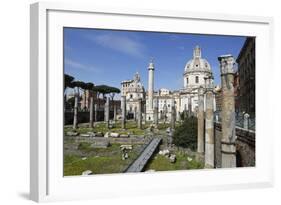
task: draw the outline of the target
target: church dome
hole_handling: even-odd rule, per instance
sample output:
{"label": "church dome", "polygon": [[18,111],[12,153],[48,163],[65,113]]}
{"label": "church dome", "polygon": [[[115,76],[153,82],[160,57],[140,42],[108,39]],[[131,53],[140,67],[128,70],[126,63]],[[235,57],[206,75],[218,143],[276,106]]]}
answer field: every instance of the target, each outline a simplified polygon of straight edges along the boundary
{"label": "church dome", "polygon": [[209,63],[206,59],[201,58],[201,50],[199,46],[197,46],[194,48],[193,55],[193,59],[190,60],[186,63],[185,68],[185,73],[196,72],[206,72],[211,73],[211,67]]}

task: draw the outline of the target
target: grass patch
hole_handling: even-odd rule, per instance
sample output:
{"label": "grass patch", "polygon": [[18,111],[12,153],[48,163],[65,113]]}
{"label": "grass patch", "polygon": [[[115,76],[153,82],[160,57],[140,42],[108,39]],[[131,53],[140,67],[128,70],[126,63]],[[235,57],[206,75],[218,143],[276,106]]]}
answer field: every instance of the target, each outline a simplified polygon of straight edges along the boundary
{"label": "grass patch", "polygon": [[80,144],[79,142],[78,149],[79,150],[86,151],[86,152],[94,150],[93,149],[92,147],[91,149],[91,144],[87,142],[81,142]]}
{"label": "grass patch", "polygon": [[[78,144],[78,148],[85,154],[80,155],[66,154],[64,156],[64,176],[70,176],[81,175],[83,171],[87,170],[91,170],[95,174],[101,174],[118,173],[123,172],[128,165],[134,160],[136,159],[139,154],[140,148],[139,150],[135,144],[132,151],[128,151],[129,157],[127,160],[122,160],[120,148],[120,144],[113,144],[107,148],[91,148],[89,143],[83,143]],[[82,156],[87,156],[87,160],[82,160]]]}
{"label": "grass patch", "polygon": [[178,152],[176,152],[176,158],[177,158],[175,163],[170,163],[169,159],[164,156],[157,154],[147,165],[145,169],[145,170],[149,170],[151,169],[157,171],[166,171],[181,170],[196,169],[200,169],[204,168],[204,165],[200,162],[196,161],[193,157],[191,162],[186,159],[191,156]]}

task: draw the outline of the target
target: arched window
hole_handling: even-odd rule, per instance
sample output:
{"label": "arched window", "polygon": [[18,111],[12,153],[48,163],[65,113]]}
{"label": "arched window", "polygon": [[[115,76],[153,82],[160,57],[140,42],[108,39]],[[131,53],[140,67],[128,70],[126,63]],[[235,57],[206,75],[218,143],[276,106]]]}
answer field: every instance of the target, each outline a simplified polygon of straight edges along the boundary
{"label": "arched window", "polygon": [[186,79],[186,84],[190,83],[189,82],[188,76]]}
{"label": "arched window", "polygon": [[195,82],[198,83],[199,83],[199,77],[197,75],[195,78]]}

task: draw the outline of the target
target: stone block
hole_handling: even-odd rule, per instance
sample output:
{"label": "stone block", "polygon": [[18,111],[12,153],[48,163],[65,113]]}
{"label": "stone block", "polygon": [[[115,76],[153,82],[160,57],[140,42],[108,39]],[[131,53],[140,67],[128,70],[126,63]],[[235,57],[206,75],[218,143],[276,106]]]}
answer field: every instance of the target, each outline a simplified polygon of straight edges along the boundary
{"label": "stone block", "polygon": [[92,175],[94,173],[90,170],[85,170],[87,171],[82,172],[82,176]]}
{"label": "stone block", "polygon": [[118,133],[110,133],[110,137],[115,138],[117,138],[121,135]]}
{"label": "stone block", "polygon": [[169,158],[169,159],[171,163],[175,163],[176,161],[176,155],[175,154],[171,154]]}
{"label": "stone block", "polygon": [[128,134],[122,134],[121,133],[120,138],[129,138],[131,136]]}
{"label": "stone block", "polygon": [[91,143],[91,148],[107,148],[110,144],[109,140],[105,139],[107,140],[103,140],[99,139],[101,140],[96,140],[92,145]]}
{"label": "stone block", "polygon": [[77,132],[68,131],[66,134],[68,136],[78,136],[79,133]]}

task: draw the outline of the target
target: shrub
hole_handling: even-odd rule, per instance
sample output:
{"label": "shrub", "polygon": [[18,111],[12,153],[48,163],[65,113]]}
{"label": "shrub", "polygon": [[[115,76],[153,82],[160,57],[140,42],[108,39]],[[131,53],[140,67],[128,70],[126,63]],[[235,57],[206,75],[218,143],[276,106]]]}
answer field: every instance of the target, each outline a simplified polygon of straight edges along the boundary
{"label": "shrub", "polygon": [[190,148],[192,150],[196,150],[197,146],[197,118],[193,116],[186,118],[185,120],[183,123],[183,124],[176,128],[174,134],[173,139],[173,143],[177,146],[186,148]]}

